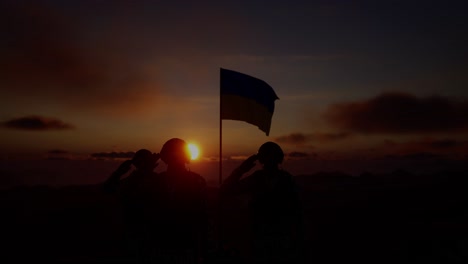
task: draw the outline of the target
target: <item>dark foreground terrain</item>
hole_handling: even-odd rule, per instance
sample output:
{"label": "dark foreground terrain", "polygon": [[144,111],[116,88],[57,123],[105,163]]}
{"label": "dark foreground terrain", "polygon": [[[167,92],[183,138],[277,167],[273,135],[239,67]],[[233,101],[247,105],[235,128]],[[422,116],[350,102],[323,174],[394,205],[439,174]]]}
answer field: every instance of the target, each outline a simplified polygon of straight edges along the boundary
{"label": "dark foreground terrain", "polygon": [[[337,173],[322,173],[296,177],[303,209],[304,235],[304,259],[305,263],[461,263],[468,263],[468,174],[464,172],[442,172],[435,174],[417,175],[399,171],[392,174],[382,175],[363,174],[358,177]],[[76,263],[130,263],[132,258],[125,246],[121,208],[117,197],[102,192],[98,185],[51,188],[43,186],[24,186],[2,191],[0,195],[1,263],[11,263],[29,261],[36,263],[53,262]],[[210,188],[208,196],[210,219],[210,252],[213,260],[227,260],[231,257],[222,257],[217,253],[219,223],[218,219],[223,219],[223,239],[229,250],[238,259],[243,259],[247,254],[246,245],[248,241],[246,207],[248,197],[240,197],[227,202],[219,218],[216,188]]]}

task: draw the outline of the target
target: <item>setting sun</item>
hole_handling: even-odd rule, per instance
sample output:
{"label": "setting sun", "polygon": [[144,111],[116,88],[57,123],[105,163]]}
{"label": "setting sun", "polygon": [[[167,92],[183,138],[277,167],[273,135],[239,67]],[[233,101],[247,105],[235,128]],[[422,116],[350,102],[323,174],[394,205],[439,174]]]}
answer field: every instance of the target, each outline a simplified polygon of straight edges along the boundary
{"label": "setting sun", "polygon": [[198,158],[200,152],[198,146],[192,143],[190,143],[189,145],[188,143],[188,148],[190,153],[191,159],[194,160]]}

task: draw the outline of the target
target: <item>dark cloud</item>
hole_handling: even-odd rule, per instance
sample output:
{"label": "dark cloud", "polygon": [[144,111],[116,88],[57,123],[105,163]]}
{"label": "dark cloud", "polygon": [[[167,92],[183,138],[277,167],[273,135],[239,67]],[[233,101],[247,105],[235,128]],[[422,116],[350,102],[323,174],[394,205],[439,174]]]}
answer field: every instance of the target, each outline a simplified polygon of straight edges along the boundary
{"label": "dark cloud", "polygon": [[90,155],[92,158],[105,159],[131,159],[134,157],[135,153],[136,152],[100,152],[98,153],[93,153]]}
{"label": "dark cloud", "polygon": [[446,151],[454,150],[458,148],[467,146],[467,142],[466,141],[451,139],[432,139],[428,138],[430,139],[424,139],[416,141],[411,141],[405,144],[408,146],[412,146],[415,148],[427,149],[438,150],[448,150]]}
{"label": "dark cloud", "polygon": [[106,112],[119,111],[124,112],[135,111],[154,103],[157,86],[154,80],[155,73],[147,74],[142,63],[130,56],[124,48],[119,47],[118,42],[103,34],[91,34],[95,28],[86,28],[86,23],[78,16],[72,14],[70,10],[60,10],[56,7],[47,6],[44,2],[28,1],[20,4],[15,1],[7,1],[0,5],[0,27],[2,31],[2,43],[0,43],[0,85],[6,89],[9,94],[22,95],[26,94],[31,98],[40,98],[51,103],[82,110],[92,109]]}
{"label": "dark cloud", "polygon": [[310,133],[306,134],[302,133],[290,133],[292,134],[276,137],[274,140],[279,143],[295,145],[304,145],[311,142],[315,143],[318,142],[331,142],[341,140],[349,137],[351,133],[329,133],[317,132],[315,133]]}
{"label": "dark cloud", "polygon": [[391,154],[384,156],[385,159],[392,160],[408,160],[412,161],[431,160],[440,159],[444,157],[441,155],[428,152],[418,152],[416,153],[405,154],[399,155]]}
{"label": "dark cloud", "polygon": [[440,140],[435,140],[429,143],[432,148],[439,149],[450,149],[458,147],[462,145],[465,145],[466,143],[451,139],[444,139]]}
{"label": "dark cloud", "polygon": [[421,98],[407,93],[385,93],[367,100],[352,102],[345,102],[332,105],[327,109],[324,115],[325,120],[335,127],[341,130],[364,133],[393,133],[397,134],[412,133],[460,132],[468,130],[468,101],[464,100],[456,100],[441,96],[434,96]]}
{"label": "dark cloud", "polygon": [[390,147],[406,145],[404,146],[412,146],[429,148],[438,149],[447,149],[454,148],[465,145],[467,142],[465,141],[448,138],[435,139],[433,138],[422,138],[422,139],[406,141],[407,142],[399,142],[394,140],[388,139],[383,140],[383,145],[386,146]]}
{"label": "dark cloud", "polygon": [[447,138],[433,139],[435,138],[423,138],[420,139],[405,141],[384,140],[381,145],[377,147],[380,153],[384,153],[392,155],[405,155],[413,153],[431,153],[439,155],[441,154],[449,156],[457,156],[466,155],[468,152],[468,141],[464,140],[459,140]]}
{"label": "dark cloud", "polygon": [[29,116],[18,118],[11,119],[1,123],[3,127],[11,129],[25,130],[34,131],[59,130],[68,130],[76,128],[73,125],[66,123],[58,119],[53,118],[49,118],[38,116]]}
{"label": "dark cloud", "polygon": [[55,149],[48,151],[46,156],[45,158],[49,160],[70,160],[72,157],[71,153],[65,150],[59,149]]}
{"label": "dark cloud", "polygon": [[54,149],[49,151],[48,150],[48,154],[55,155],[62,155],[69,154],[69,152],[65,150],[59,149]]}

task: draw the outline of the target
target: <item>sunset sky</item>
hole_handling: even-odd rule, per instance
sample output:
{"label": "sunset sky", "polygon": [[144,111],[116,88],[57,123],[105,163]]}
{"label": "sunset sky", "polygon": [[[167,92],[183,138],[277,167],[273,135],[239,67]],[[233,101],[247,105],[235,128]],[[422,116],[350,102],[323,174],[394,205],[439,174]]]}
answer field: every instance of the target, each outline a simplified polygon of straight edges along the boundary
{"label": "sunset sky", "polygon": [[0,45],[0,157],[7,158],[61,152],[83,157],[98,152],[126,152],[146,148],[158,153],[164,141],[175,136],[200,145],[204,158],[217,157],[219,140],[219,69],[224,68],[234,70],[262,79],[272,86],[280,99],[276,103],[269,138],[256,127],[239,121],[223,121],[223,147],[225,157],[251,155],[264,141],[276,141],[293,157],[319,157],[323,159],[341,157],[381,157],[390,155],[435,154],[457,159],[468,158],[468,7],[464,1],[276,1],[149,1],[7,1],[0,3],[1,38]]}

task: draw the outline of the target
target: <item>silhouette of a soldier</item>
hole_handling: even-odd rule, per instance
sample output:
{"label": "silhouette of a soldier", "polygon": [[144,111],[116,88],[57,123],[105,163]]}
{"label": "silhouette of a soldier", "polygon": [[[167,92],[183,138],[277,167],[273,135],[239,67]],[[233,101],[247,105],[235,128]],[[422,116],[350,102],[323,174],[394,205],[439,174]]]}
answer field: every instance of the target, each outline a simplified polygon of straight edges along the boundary
{"label": "silhouette of a soldier", "polygon": [[161,227],[161,236],[163,243],[161,246],[161,263],[198,263],[205,257],[205,251],[207,228],[207,217],[205,195],[206,197],[206,182],[201,176],[193,172],[189,171],[186,167],[190,160],[190,154],[186,142],[178,138],[174,138],[167,141],[163,146],[160,153],[161,158],[167,165],[167,170],[159,175],[165,183],[166,191],[165,189],[163,209],[164,213],[161,217],[163,220]]}
{"label": "silhouette of a soldier", "polygon": [[[240,194],[250,194],[249,208],[251,227],[251,241],[252,259],[254,263],[293,263],[298,261],[300,228],[300,211],[296,188],[291,175],[278,167],[283,161],[284,155],[280,146],[272,142],[266,142],[259,149],[257,155],[252,155],[237,168],[232,173],[226,180],[220,189],[223,196],[230,196]],[[256,159],[263,165],[263,169],[256,171],[249,176],[242,178],[242,176],[254,167]]]}
{"label": "silhouette of a soldier", "polygon": [[[109,192],[117,192],[123,204],[123,213],[125,228],[125,234],[131,248],[136,257],[139,262],[148,262],[152,253],[157,247],[158,232],[157,227],[159,226],[162,195],[164,191],[164,186],[158,174],[153,171],[158,164],[159,154],[155,154],[145,149],[138,150],[132,159],[124,161],[112,175],[107,180],[103,185],[104,189]],[[130,171],[132,165],[136,168],[130,175],[123,179],[121,177]]]}

